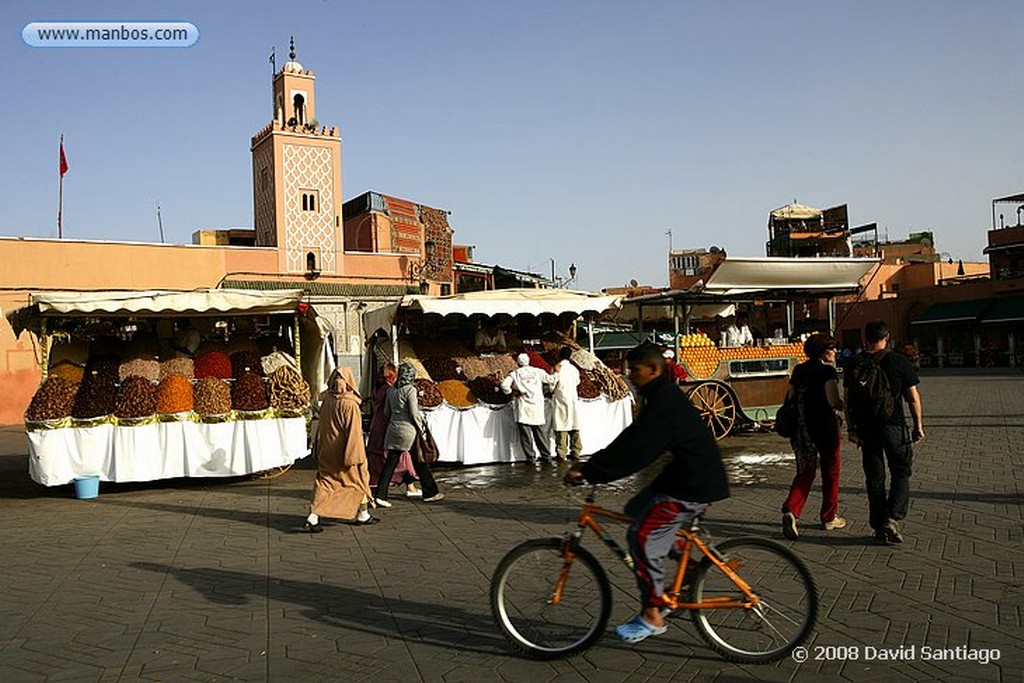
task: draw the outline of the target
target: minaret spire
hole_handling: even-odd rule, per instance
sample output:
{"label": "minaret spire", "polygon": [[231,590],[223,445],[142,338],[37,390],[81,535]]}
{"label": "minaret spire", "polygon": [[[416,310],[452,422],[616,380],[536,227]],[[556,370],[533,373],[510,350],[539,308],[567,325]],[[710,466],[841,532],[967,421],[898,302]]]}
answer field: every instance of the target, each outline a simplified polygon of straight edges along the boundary
{"label": "minaret spire", "polygon": [[290,51],[289,56],[291,61],[295,61],[296,57],[294,41],[294,36],[290,36]]}

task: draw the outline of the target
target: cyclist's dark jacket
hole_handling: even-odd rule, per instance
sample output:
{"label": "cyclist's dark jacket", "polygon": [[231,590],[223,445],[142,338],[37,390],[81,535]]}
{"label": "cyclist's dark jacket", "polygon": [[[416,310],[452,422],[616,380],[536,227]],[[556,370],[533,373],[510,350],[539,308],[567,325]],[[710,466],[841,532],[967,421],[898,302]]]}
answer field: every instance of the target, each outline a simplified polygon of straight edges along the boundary
{"label": "cyclist's dark jacket", "polygon": [[605,448],[593,454],[580,470],[587,481],[594,484],[614,481],[630,475],[655,461],[666,451],[672,452],[673,458],[651,484],[652,491],[690,502],[707,503],[728,498],[729,492],[727,477],[716,441],[683,391],[675,385],[665,372],[639,389],[645,403],[636,419]]}

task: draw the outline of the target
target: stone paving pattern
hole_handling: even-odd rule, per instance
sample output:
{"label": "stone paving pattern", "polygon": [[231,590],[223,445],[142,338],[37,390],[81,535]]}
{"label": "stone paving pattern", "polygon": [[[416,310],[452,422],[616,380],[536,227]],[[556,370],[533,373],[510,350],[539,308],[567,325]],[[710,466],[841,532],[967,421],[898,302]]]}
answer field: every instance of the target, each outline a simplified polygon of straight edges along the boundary
{"label": "stone paving pattern", "polygon": [[[687,618],[674,619],[668,634],[629,647],[608,634],[593,649],[571,660],[546,663],[519,658],[508,648],[491,620],[488,604],[489,577],[504,552],[523,539],[561,534],[577,512],[582,493],[559,486],[557,468],[498,465],[441,470],[439,478],[447,500],[426,505],[397,497],[376,526],[331,525],[319,536],[299,533],[313,478],[312,464],[304,460],[278,479],[179,480],[137,484],[104,484],[96,501],[75,500],[70,486],[46,489],[28,480],[26,438],[19,427],[0,428],[0,681],[474,681],[1024,681],[1022,490],[1024,466],[1024,376],[967,373],[926,375],[921,386],[926,412],[926,441],[917,448],[911,510],[902,547],[870,543],[858,450],[844,443],[841,512],[850,522],[848,529],[827,534],[813,527],[819,494],[812,493],[795,548],[811,566],[821,591],[821,615],[810,649],[812,661],[741,667],[724,661],[703,645]],[[779,539],[779,509],[792,473],[792,461],[750,454],[786,454],[787,444],[772,434],[730,436],[722,445],[734,479],[733,498],[714,507],[707,526],[718,538],[753,533]],[[616,583],[613,623],[631,615],[636,603],[632,578],[594,539],[589,543]],[[1001,659],[991,663],[922,660],[921,648],[998,648]],[[866,661],[867,647],[892,648],[915,645],[913,661]],[[599,503],[618,506],[640,480],[603,488]],[[838,655],[829,646],[844,648],[845,659],[812,660],[816,653]]]}

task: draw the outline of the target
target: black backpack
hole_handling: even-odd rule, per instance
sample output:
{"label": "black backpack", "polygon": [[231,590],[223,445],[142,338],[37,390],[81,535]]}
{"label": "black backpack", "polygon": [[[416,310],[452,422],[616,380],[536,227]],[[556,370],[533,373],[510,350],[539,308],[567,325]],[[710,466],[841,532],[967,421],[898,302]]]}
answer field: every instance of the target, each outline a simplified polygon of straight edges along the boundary
{"label": "black backpack", "polygon": [[880,361],[888,351],[884,350],[877,353],[864,352],[855,357],[848,370],[852,375],[847,385],[848,391],[848,412],[853,428],[876,427],[890,418],[896,412],[897,399],[892,389],[888,376],[882,367]]}

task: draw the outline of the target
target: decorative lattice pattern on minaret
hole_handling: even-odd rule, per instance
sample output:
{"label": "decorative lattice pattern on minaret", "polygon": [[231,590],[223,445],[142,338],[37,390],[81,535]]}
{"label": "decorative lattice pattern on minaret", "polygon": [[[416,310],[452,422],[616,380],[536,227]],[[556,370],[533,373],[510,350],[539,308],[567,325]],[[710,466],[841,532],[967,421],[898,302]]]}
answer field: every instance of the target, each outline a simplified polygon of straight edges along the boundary
{"label": "decorative lattice pattern on minaret", "polygon": [[277,241],[274,202],[275,202],[274,173],[272,148],[271,144],[267,144],[253,154],[254,184],[255,200],[254,204],[256,240],[257,246],[277,246]]}
{"label": "decorative lattice pattern on minaret", "polygon": [[[336,236],[334,217],[333,157],[330,148],[285,144],[283,150],[284,202],[286,268],[287,272],[300,272],[306,270],[305,249],[319,246],[321,259],[320,268],[323,272],[336,272],[338,247],[335,243]],[[302,189],[319,191],[319,205],[316,211],[302,211],[301,194]]]}

